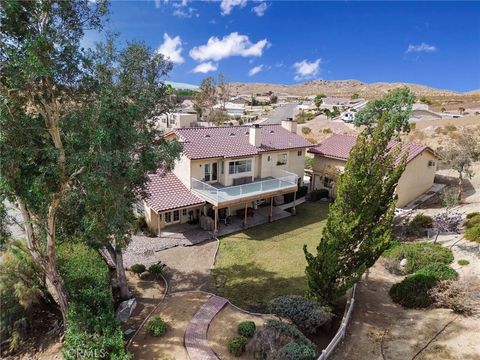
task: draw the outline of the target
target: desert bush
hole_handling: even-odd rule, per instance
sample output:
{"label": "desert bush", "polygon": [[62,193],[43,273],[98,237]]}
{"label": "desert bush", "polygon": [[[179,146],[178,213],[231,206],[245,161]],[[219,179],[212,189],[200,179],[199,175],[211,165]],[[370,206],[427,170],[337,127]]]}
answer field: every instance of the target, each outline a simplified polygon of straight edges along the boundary
{"label": "desert bush", "polygon": [[467,215],[467,217],[463,224],[467,229],[472,227],[475,225],[480,224],[480,213],[478,213],[474,212]]}
{"label": "desert bush", "polygon": [[304,297],[293,295],[287,295],[275,298],[269,305],[269,311],[274,314],[280,317],[284,317],[289,319],[297,326],[310,333],[315,333],[318,329],[318,328],[327,323],[332,319],[332,314],[330,310],[321,306],[318,302],[304,298]]}
{"label": "desert bush", "polygon": [[311,133],[311,128],[307,127],[302,127],[302,133],[306,135]]}
{"label": "desert bush", "polygon": [[136,225],[137,231],[147,232],[148,231],[148,227],[145,216],[143,215],[139,215],[136,219]]}
{"label": "desert bush", "polygon": [[146,269],[145,265],[141,264],[135,264],[131,266],[129,270],[136,274],[138,276],[139,276],[146,271]]}
{"label": "desert bush", "polygon": [[467,230],[465,233],[465,238],[471,241],[478,242],[480,242],[480,224],[476,224],[468,229]]}
{"label": "desert bush", "polygon": [[248,342],[247,338],[243,336],[236,336],[232,338],[231,338],[228,343],[228,349],[230,353],[237,357],[241,356],[245,351],[246,346]]}
{"label": "desert bush", "polygon": [[402,281],[393,285],[390,289],[389,294],[393,301],[407,308],[425,308],[431,305],[434,301],[428,292],[437,284],[437,280],[434,276],[421,274],[414,274],[408,276]]}
{"label": "desert bush", "polygon": [[251,321],[242,321],[238,326],[237,330],[238,334],[247,338],[250,338],[254,336],[256,330],[256,326],[255,322]]}
{"label": "desert bush", "polygon": [[323,134],[331,134],[333,131],[329,128],[324,128],[322,131]]}
{"label": "desert bush", "polygon": [[[450,264],[453,260],[453,255],[451,250],[438,244],[421,242],[417,243],[403,243],[386,250],[383,255],[385,259],[384,263],[387,269],[391,272],[399,274],[411,274],[420,269],[432,263],[437,263]],[[402,259],[406,259],[407,263],[403,270],[399,265]]]}
{"label": "desert bush", "polygon": [[316,354],[314,350],[310,347],[292,342],[287,344],[283,347],[281,349],[278,354],[277,359],[282,360],[313,360],[316,358]]}
{"label": "desert bush", "polygon": [[329,197],[329,193],[328,189],[319,189],[317,190],[313,190],[310,194],[310,200],[315,201],[317,201],[324,198],[328,198]]}
{"label": "desert bush", "polygon": [[159,316],[155,316],[148,321],[146,327],[147,332],[152,336],[158,337],[162,336],[166,333],[167,329],[167,325],[165,321]]}
{"label": "desert bush", "polygon": [[438,214],[433,217],[433,227],[437,230],[441,232],[451,232],[458,233],[460,225],[462,221],[462,217],[460,213],[444,212],[445,213]]}
{"label": "desert bush", "polygon": [[478,313],[480,310],[480,283],[477,277],[472,277],[461,279],[457,281],[453,281],[449,280],[441,281],[433,288],[429,292],[430,297],[434,300],[437,307],[447,308],[452,310],[457,313],[465,315],[472,315]]}
{"label": "desert bush", "polygon": [[470,212],[472,213],[468,213],[466,216],[467,219],[471,219],[472,218],[480,215],[480,212]]}
{"label": "desert bush", "polygon": [[148,270],[149,272],[157,277],[161,274],[163,273],[163,269],[167,266],[160,261],[156,263],[150,266],[149,266]]}
{"label": "desert bush", "polygon": [[435,277],[438,280],[456,280],[458,277],[458,273],[454,269],[447,265],[443,263],[435,262],[437,263],[432,263],[427,265],[421,269],[414,274],[421,274]]}
{"label": "desert bush", "polygon": [[65,282],[65,286],[69,297],[69,306],[67,315],[68,325],[65,336],[64,359],[69,360],[77,359],[76,354],[80,351],[85,354],[103,354],[105,358],[118,360],[131,358],[126,352],[123,334],[115,315],[113,307],[113,300],[108,268],[98,252],[82,244],[63,243],[59,248],[58,255],[58,262],[59,270]]}
{"label": "desert bush", "polygon": [[299,330],[294,325],[275,320],[268,320],[265,326],[272,329],[276,330],[279,334],[283,334],[288,336],[292,338],[295,342],[301,344],[311,347],[315,350],[315,345]]}
{"label": "desert bush", "polygon": [[424,230],[428,228],[432,228],[433,220],[430,216],[422,214],[417,214],[408,224],[407,229],[407,233],[411,235],[414,235],[419,236],[424,235]]}
{"label": "desert bush", "polygon": [[470,264],[470,262],[468,260],[464,259],[460,259],[459,261],[458,259],[458,264],[462,266],[465,266]]}

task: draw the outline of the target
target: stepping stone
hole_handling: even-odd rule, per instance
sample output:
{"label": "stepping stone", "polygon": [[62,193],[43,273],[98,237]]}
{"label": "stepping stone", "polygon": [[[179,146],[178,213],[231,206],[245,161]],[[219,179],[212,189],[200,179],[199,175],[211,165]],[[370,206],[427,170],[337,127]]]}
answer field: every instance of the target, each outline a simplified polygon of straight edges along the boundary
{"label": "stepping stone", "polygon": [[226,299],[214,295],[198,310],[191,320],[187,327],[185,335],[185,344],[190,360],[217,360],[219,359],[208,344],[207,335],[209,324],[216,315],[228,302]]}

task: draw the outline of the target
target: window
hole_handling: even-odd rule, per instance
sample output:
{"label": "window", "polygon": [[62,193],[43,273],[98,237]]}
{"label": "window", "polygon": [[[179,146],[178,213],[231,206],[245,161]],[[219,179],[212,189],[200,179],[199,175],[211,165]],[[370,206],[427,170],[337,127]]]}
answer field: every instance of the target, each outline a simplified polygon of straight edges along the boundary
{"label": "window", "polygon": [[204,181],[208,182],[213,181],[217,181],[218,179],[218,163],[216,162],[212,163],[208,163],[204,164]]}
{"label": "window", "polygon": [[297,151],[297,154],[299,157],[303,155],[303,151],[302,150],[298,150],[300,151]]}
{"label": "window", "polygon": [[166,212],[165,215],[165,223],[170,223],[172,222],[171,217],[171,212]]}
{"label": "window", "polygon": [[223,176],[224,172],[224,161],[222,161],[221,164],[221,173]]}
{"label": "window", "polygon": [[183,209],[182,212],[182,216],[187,216],[187,209]]}
{"label": "window", "polygon": [[435,166],[435,161],[431,160],[428,161],[428,166],[430,167],[431,166]]}
{"label": "window", "polygon": [[269,154],[267,157],[267,161],[270,162],[271,161],[271,157]]}
{"label": "window", "polygon": [[211,178],[210,173],[210,164],[208,163],[206,164],[204,164],[204,177],[205,181],[209,182]]}
{"label": "window", "polygon": [[229,174],[235,174],[239,173],[250,172],[252,167],[252,160],[238,160],[240,161],[235,161],[229,162]]}
{"label": "window", "polygon": [[326,176],[324,178],[324,187],[327,188],[332,188],[333,184],[333,179],[330,178]]}
{"label": "window", "polygon": [[279,154],[277,160],[277,164],[278,166],[282,165],[286,165],[287,163],[287,154]]}
{"label": "window", "polygon": [[178,222],[180,220],[179,216],[180,216],[179,210],[175,210],[174,212],[173,210],[173,220],[174,222]]}

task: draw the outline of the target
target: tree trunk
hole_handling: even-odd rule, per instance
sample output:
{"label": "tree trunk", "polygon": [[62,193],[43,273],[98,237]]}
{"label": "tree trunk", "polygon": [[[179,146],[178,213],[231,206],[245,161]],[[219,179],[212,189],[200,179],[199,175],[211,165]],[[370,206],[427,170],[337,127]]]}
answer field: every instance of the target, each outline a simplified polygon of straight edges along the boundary
{"label": "tree trunk", "polygon": [[64,330],[66,328],[67,322],[67,318],[68,300],[66,290],[62,279],[55,265],[49,267],[49,269],[45,269],[46,276],[50,283],[54,294],[52,294],[60,309],[62,317]]}
{"label": "tree trunk", "polygon": [[463,190],[463,175],[460,171],[459,173],[458,186],[458,191],[457,200],[460,202],[462,198]]}
{"label": "tree trunk", "polygon": [[132,296],[131,292],[129,291],[126,277],[125,270],[123,263],[123,258],[122,249],[116,245],[115,250],[115,255],[117,280],[119,285],[120,291],[120,297],[122,301],[130,299]]}

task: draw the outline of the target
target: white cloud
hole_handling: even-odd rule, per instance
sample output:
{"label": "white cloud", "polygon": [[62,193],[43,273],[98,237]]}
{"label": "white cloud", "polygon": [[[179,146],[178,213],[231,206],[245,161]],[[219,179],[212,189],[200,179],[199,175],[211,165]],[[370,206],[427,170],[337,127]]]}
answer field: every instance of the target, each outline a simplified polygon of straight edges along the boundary
{"label": "white cloud", "polygon": [[172,7],[176,10],[173,11],[173,15],[182,18],[190,18],[194,16],[199,17],[199,15],[196,9],[192,7],[188,6],[189,0],[180,0],[182,1],[172,3]]}
{"label": "white cloud", "polygon": [[293,67],[295,68],[295,72],[296,74],[294,78],[296,81],[300,81],[300,80],[313,78],[317,76],[320,70],[321,59],[317,59],[314,61],[310,62],[305,59],[304,61],[294,63]]}
{"label": "white cloud", "polygon": [[253,7],[251,11],[255,13],[256,15],[260,17],[264,15],[265,12],[269,6],[267,3],[263,2],[260,3],[260,4],[254,7]]}
{"label": "white cloud", "polygon": [[406,52],[407,53],[418,52],[434,52],[438,49],[433,45],[431,45],[424,43],[426,42],[422,42],[422,43],[418,45],[410,44],[407,49]]}
{"label": "white cloud", "polygon": [[234,32],[225,36],[221,39],[217,37],[210,37],[207,44],[192,48],[189,53],[194,60],[203,62],[209,60],[218,61],[232,56],[251,57],[260,57],[263,53],[264,49],[269,46],[269,42],[265,39],[261,40],[256,43],[252,43],[247,35],[241,35],[236,32]]}
{"label": "white cloud", "polygon": [[183,50],[182,45],[182,41],[180,36],[175,36],[177,37],[172,38],[166,33],[163,34],[164,41],[162,45],[157,49],[157,52],[163,55],[168,58],[174,63],[179,64],[184,63],[184,59],[181,54],[182,50]]}
{"label": "white cloud", "polygon": [[218,64],[211,62],[203,62],[205,63],[201,63],[195,67],[192,71],[192,72],[197,73],[207,73],[212,71],[216,71],[218,68]]}
{"label": "white cloud", "polygon": [[249,76],[253,76],[258,73],[262,71],[264,68],[264,66],[263,65],[259,65],[257,66],[256,66],[250,69],[248,73]]}
{"label": "white cloud", "polygon": [[247,4],[247,0],[222,0],[220,6],[222,15],[228,15],[232,12],[233,8],[239,6],[237,7],[243,8]]}

